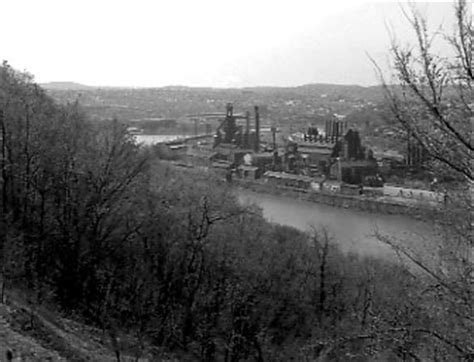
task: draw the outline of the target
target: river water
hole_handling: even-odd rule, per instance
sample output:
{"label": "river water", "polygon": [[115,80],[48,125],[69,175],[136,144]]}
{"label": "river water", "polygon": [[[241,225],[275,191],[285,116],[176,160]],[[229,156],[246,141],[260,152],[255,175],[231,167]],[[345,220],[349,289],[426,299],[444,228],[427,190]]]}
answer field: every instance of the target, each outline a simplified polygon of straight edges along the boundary
{"label": "river water", "polygon": [[422,245],[427,243],[431,238],[435,237],[432,228],[427,224],[405,215],[393,215],[377,214],[349,209],[343,209],[278,195],[259,193],[239,188],[238,197],[242,204],[255,204],[261,208],[264,216],[268,221],[296,228],[308,232],[312,226],[318,227],[325,226],[333,236],[335,241],[343,251],[356,253],[363,256],[374,256],[392,259],[396,255],[389,247],[378,240],[375,236],[376,231],[396,239],[406,245],[417,244],[424,249]]}
{"label": "river water", "polygon": [[[392,249],[378,240],[375,235],[376,231],[384,235],[395,239],[407,246],[425,252],[429,249],[433,238],[437,238],[432,226],[405,215],[391,215],[370,213],[357,210],[338,208],[284,196],[253,192],[245,189],[238,189],[237,194],[241,203],[255,204],[261,208],[264,216],[268,221],[296,228],[307,232],[313,227],[326,227],[342,251],[355,253],[364,256],[373,256],[393,259],[395,255]],[[136,142],[148,145],[179,139],[180,135],[135,135]]]}
{"label": "river water", "polygon": [[134,135],[134,137],[137,142],[137,143],[142,144],[148,146],[160,143],[168,142],[176,140],[183,136],[179,135],[155,135],[141,134],[137,134],[139,135]]}

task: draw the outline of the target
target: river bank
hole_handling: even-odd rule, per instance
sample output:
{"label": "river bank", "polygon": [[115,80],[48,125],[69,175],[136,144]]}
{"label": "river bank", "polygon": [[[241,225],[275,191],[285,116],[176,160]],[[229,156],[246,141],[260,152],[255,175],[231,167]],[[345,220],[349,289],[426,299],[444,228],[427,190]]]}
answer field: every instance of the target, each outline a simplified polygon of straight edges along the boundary
{"label": "river bank", "polygon": [[437,213],[440,205],[432,202],[424,202],[414,199],[405,199],[393,197],[379,196],[378,197],[362,195],[349,195],[337,192],[314,191],[316,190],[292,187],[270,183],[266,178],[256,179],[249,179],[233,177],[230,181],[221,170],[217,170],[207,166],[196,167],[192,165],[178,163],[170,161],[170,164],[180,169],[189,171],[198,169],[207,173],[211,172],[216,175],[221,182],[229,184],[230,186],[250,190],[254,192],[288,197],[296,199],[329,206],[337,208],[350,209],[379,214],[406,215],[420,219],[424,215]]}
{"label": "river bank", "polygon": [[234,178],[231,183],[237,187],[250,190],[254,192],[270,194],[288,197],[321,204],[333,207],[358,210],[373,213],[392,214],[409,215],[418,218],[425,213],[436,211],[436,207],[428,204],[423,204],[414,200],[404,200],[403,202],[380,197],[376,198],[374,197],[347,195],[336,193],[317,192],[312,190],[301,189],[277,185],[271,185],[263,181],[249,180]]}

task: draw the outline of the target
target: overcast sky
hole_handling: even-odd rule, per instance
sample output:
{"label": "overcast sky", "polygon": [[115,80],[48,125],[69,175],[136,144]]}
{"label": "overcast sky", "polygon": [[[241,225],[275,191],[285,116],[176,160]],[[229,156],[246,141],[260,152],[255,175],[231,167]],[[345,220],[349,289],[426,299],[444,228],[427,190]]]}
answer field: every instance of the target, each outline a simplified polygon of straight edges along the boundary
{"label": "overcast sky", "polygon": [[[153,0],[0,0],[0,60],[7,60],[14,68],[30,71],[38,82],[61,81],[73,81],[90,85],[127,86],[156,86],[173,85],[235,87],[264,85],[293,86],[310,83],[329,83],[371,85],[377,82],[366,52],[383,64],[387,62],[389,44],[388,27],[403,41],[412,40],[412,35],[398,3],[378,1],[367,2],[352,0]],[[433,25],[442,25],[448,32],[452,32],[452,2],[417,3]]]}

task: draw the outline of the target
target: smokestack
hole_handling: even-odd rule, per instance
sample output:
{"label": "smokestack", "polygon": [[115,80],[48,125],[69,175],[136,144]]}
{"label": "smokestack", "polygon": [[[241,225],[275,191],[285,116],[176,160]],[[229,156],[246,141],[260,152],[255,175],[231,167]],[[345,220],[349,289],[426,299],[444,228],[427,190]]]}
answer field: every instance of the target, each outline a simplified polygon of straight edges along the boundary
{"label": "smokestack", "polygon": [[245,146],[246,148],[250,147],[250,113],[248,110],[246,113],[246,123],[245,140]]}
{"label": "smokestack", "polygon": [[271,129],[272,133],[272,141],[273,143],[272,142],[273,151],[277,150],[276,149],[276,127],[272,127]]}
{"label": "smokestack", "polygon": [[332,120],[331,123],[331,132],[332,142],[336,142],[337,140],[336,135],[337,137],[337,124],[335,120]]}
{"label": "smokestack", "polygon": [[255,152],[259,152],[260,142],[259,135],[260,137],[260,126],[259,111],[259,107],[257,106],[254,107],[255,113],[255,125],[256,129],[255,140]]}
{"label": "smokestack", "polygon": [[335,137],[337,143],[339,136],[339,121],[335,121]]}

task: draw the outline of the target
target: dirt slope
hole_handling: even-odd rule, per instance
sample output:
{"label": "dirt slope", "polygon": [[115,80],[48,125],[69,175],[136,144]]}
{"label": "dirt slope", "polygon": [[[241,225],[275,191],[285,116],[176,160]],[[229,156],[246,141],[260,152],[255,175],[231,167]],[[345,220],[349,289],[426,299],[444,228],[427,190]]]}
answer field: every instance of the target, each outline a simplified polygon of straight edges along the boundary
{"label": "dirt slope", "polygon": [[[37,361],[113,361],[117,360],[107,337],[101,331],[67,319],[52,315],[37,312],[17,301],[9,301],[9,304],[0,304],[0,362],[12,360],[16,362]],[[121,353],[121,361],[137,361],[134,357]],[[141,362],[149,361],[149,358],[141,358],[137,360]]]}

